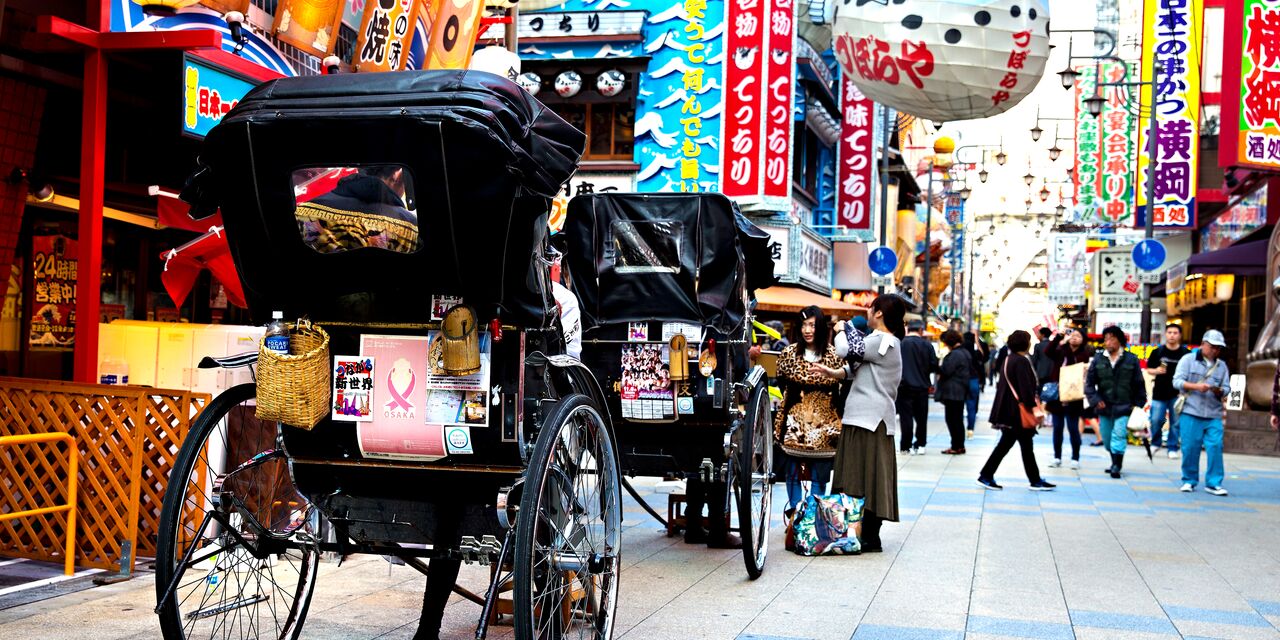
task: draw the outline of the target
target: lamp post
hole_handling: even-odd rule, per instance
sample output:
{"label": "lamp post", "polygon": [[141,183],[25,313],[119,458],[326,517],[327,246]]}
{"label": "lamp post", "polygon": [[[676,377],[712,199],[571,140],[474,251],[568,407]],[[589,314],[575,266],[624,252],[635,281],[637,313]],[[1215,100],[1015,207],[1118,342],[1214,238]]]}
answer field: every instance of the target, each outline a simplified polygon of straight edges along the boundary
{"label": "lamp post", "polygon": [[946,170],[952,165],[952,158],[955,151],[954,143],[949,138],[943,137],[934,142],[934,156],[930,158],[928,166],[928,180],[926,201],[926,220],[924,258],[924,265],[922,275],[922,305],[923,315],[927,321],[929,310],[930,271],[931,265],[931,242],[932,202],[933,186],[935,167]]}

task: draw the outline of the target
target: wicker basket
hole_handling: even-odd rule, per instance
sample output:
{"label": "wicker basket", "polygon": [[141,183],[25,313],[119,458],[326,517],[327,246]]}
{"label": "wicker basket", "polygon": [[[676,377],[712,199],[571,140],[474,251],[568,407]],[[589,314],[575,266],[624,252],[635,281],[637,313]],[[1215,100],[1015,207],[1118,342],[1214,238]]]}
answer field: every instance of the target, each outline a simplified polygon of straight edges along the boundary
{"label": "wicker basket", "polygon": [[257,407],[256,414],[259,419],[277,421],[299,428],[311,429],[331,412],[332,387],[330,375],[329,335],[321,328],[305,322],[299,325],[290,325],[290,356],[268,350],[260,340],[257,374]]}

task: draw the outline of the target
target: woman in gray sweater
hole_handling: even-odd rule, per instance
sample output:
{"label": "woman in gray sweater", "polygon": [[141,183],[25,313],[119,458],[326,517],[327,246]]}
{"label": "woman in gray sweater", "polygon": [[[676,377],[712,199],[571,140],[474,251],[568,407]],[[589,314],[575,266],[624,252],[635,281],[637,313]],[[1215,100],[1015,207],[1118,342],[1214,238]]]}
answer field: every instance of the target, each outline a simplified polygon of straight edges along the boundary
{"label": "woman in gray sweater", "polygon": [[[906,311],[906,301],[895,295],[882,295],[873,302],[868,312],[868,325],[872,332],[865,339],[865,352],[862,363],[856,371],[848,364],[838,370],[815,363],[810,366],[836,379],[853,378],[853,384],[846,402],[834,465],[833,491],[865,499],[862,527],[862,552],[879,552],[883,550],[880,534],[881,523],[885,520],[897,522],[899,518],[896,461],[894,439],[897,416],[895,404],[902,371],[900,340],[906,334],[903,322]],[[848,340],[841,322],[837,327],[836,352],[843,357],[848,354]]]}

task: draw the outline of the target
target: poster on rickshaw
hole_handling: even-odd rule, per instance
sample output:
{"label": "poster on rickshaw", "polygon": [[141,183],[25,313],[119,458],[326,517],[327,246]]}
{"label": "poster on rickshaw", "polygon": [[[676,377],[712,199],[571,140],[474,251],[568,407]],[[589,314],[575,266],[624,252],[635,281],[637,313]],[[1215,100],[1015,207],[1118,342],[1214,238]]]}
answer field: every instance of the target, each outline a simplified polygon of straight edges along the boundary
{"label": "poster on rickshaw", "polygon": [[377,364],[377,373],[372,379],[373,417],[370,421],[357,423],[357,440],[362,455],[367,458],[400,460],[431,461],[445,457],[446,452],[442,425],[425,422],[427,395],[426,379],[429,354],[429,338],[421,336],[363,335],[361,339],[361,357],[370,359]]}
{"label": "poster on rickshaw", "polygon": [[[425,381],[427,392],[425,411],[425,422],[430,425],[484,427],[488,426],[488,391],[489,387],[491,339],[489,332],[479,332],[478,337],[480,356],[480,369],[475,373],[461,376],[449,375],[441,367],[435,356],[436,348],[431,349],[427,368],[428,374]],[[429,331],[428,336],[429,343],[434,347],[440,336],[440,331]]]}
{"label": "poster on rickshaw", "polygon": [[334,403],[332,410],[332,419],[339,421],[366,422],[373,420],[374,414],[373,384],[375,371],[373,358],[356,356],[335,356],[334,361],[332,398]]}
{"label": "poster on rickshaw", "polygon": [[34,294],[30,322],[29,341],[30,347],[39,348],[71,349],[75,344],[75,318],[77,274],[77,241],[64,235],[37,235],[32,237],[31,264]]}
{"label": "poster on rickshaw", "polygon": [[669,361],[669,346],[647,343],[622,346],[621,362],[621,412],[623,418],[638,420],[664,420],[673,418],[675,410],[675,400],[670,378]]}

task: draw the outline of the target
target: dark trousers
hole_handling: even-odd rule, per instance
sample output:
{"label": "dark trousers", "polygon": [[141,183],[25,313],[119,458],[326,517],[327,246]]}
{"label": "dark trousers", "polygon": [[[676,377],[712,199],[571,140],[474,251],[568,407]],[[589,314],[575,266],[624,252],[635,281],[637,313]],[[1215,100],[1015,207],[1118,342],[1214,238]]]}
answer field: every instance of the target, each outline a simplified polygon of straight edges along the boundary
{"label": "dark trousers", "polygon": [[1035,484],[1041,480],[1033,450],[1034,429],[1018,428],[1003,428],[1000,438],[993,452],[981,470],[981,476],[988,479],[993,479],[996,472],[1005,455],[1010,451],[1016,442],[1020,447],[1023,464],[1026,475],[1030,483]]}
{"label": "dark trousers", "polygon": [[725,513],[727,487],[724,482],[716,481],[708,483],[702,481],[700,475],[696,473],[688,478],[686,489],[686,509],[687,527],[691,529],[697,526],[705,505],[709,523],[708,532],[712,538],[723,537],[727,532]]}
{"label": "dark trousers", "polygon": [[[436,640],[439,636],[444,611],[459,573],[461,561],[454,557],[444,558],[436,557],[429,560],[427,579],[419,625],[414,640]],[[441,505],[436,512],[437,520],[432,541],[435,548],[456,549],[460,543],[459,524],[464,513],[461,504]]]}
{"label": "dark trousers", "polygon": [[905,451],[910,449],[914,446],[922,448],[926,446],[927,439],[928,397],[928,389],[917,389],[903,386],[899,388],[896,407],[900,422],[901,431],[900,450]]}
{"label": "dark trousers", "polygon": [[965,449],[965,414],[966,400],[944,400],[946,424],[951,440],[950,449],[959,451]]}
{"label": "dark trousers", "polygon": [[1070,459],[1078,461],[1080,456],[1081,438],[1079,427],[1079,415],[1064,413],[1052,413],[1053,443],[1054,456],[1057,460],[1062,458],[1063,433],[1065,428],[1070,440],[1072,454]]}

